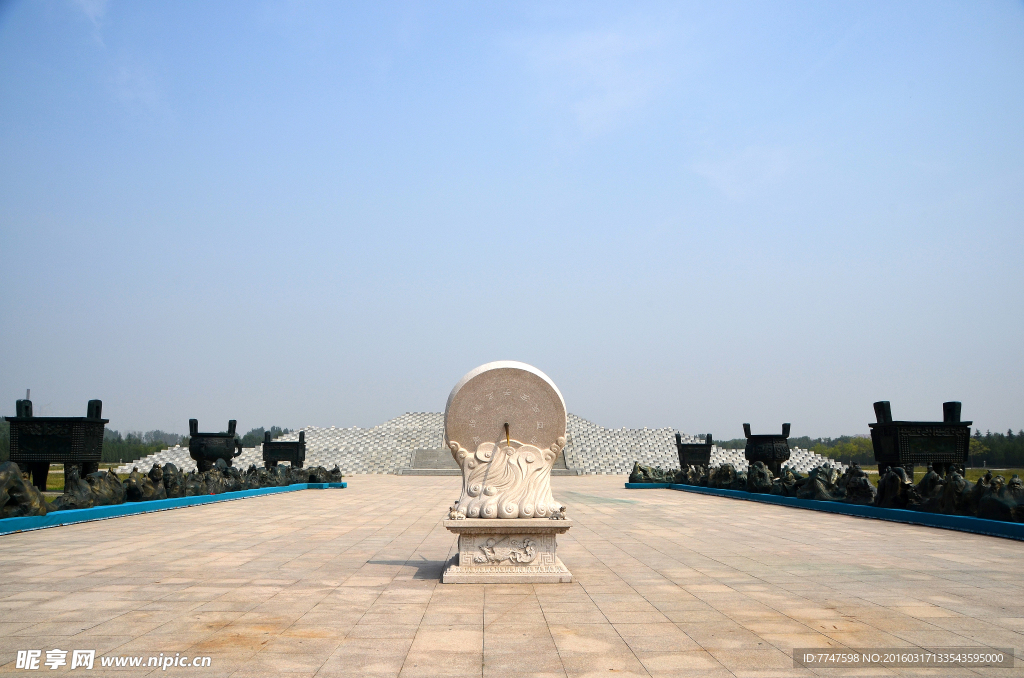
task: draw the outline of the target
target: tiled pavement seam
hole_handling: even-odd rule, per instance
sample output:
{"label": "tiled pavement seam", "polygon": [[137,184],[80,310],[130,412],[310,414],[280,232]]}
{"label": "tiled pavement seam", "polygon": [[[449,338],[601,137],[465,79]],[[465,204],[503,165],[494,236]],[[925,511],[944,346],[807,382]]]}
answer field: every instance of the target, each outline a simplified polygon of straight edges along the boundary
{"label": "tiled pavement seam", "polygon": [[[804,512],[772,506],[773,511],[737,510],[721,497],[682,502],[671,493],[623,491],[620,479],[555,479],[555,495],[569,505],[575,526],[560,542],[560,553],[577,578],[573,585],[443,586],[436,581],[455,541],[438,523],[453,494],[451,480],[383,477],[364,479],[356,493],[343,490],[316,501],[286,501],[197,514],[189,508],[150,522],[129,518],[97,523],[98,529],[58,528],[14,537],[0,561],[0,661],[12,659],[4,637],[58,643],[85,638],[90,629],[128,634],[91,636],[110,647],[145,650],[216,647],[223,652],[219,670],[194,671],[193,675],[360,675],[366,669],[377,675],[515,675],[531,667],[550,675],[640,675],[796,675],[788,655],[795,641],[817,638],[848,645],[858,638],[882,638],[905,644],[941,638],[970,645],[989,640],[1020,649],[1024,610],[1015,591],[1021,591],[1020,546],[985,537],[950,538],[941,531],[833,516],[823,520],[802,520]],[[1023,675],[1017,670],[961,671],[963,675]],[[38,537],[65,529],[58,542]],[[766,642],[775,652],[748,649]],[[80,620],[89,628],[69,636]],[[385,623],[403,618],[415,624]]]}

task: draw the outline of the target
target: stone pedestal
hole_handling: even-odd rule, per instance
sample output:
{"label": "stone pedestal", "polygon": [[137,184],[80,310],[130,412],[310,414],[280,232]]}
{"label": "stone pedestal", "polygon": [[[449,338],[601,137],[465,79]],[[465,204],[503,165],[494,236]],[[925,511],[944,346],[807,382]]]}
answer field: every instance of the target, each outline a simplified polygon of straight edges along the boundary
{"label": "stone pedestal", "polygon": [[442,575],[442,583],[567,583],[572,581],[572,575],[556,555],[556,535],[565,533],[573,523],[568,519],[556,520],[539,518],[503,519],[473,518],[443,521],[445,528],[459,535],[459,552]]}

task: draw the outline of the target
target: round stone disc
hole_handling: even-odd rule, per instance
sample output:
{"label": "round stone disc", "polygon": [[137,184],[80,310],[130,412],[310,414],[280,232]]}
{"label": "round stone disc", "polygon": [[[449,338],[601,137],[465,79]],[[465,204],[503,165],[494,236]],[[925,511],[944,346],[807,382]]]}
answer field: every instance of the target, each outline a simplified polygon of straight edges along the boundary
{"label": "round stone disc", "polygon": [[445,411],[445,445],[456,440],[464,449],[474,452],[482,442],[505,444],[506,437],[505,424],[509,424],[509,438],[543,449],[548,448],[566,435],[566,408],[561,394],[550,378],[538,369],[524,363],[512,361],[497,361],[480,366],[466,374],[454,387],[448,399]]}

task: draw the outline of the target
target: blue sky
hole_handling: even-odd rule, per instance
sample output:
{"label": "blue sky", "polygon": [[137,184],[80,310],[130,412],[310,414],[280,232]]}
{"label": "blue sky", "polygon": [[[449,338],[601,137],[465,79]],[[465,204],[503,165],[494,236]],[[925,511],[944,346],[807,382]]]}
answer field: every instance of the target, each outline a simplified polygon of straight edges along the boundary
{"label": "blue sky", "polygon": [[1024,3],[935,3],[328,3],[52,2],[0,4],[0,286],[5,291],[0,327],[0,412],[13,415],[14,401],[31,387],[37,414],[84,414],[87,399],[101,398],[112,428],[185,432],[190,416],[215,429],[234,417],[243,431],[256,426],[370,426],[407,411],[441,411],[450,388],[472,367],[501,358],[534,363],[560,386],[570,411],[609,427],[671,426],[720,438],[741,437],[743,421],[766,433],[792,421],[794,436],[867,432],[874,400],[889,399],[896,419],[937,419],[944,400],[962,400],[964,416],[993,431],[1024,428]]}

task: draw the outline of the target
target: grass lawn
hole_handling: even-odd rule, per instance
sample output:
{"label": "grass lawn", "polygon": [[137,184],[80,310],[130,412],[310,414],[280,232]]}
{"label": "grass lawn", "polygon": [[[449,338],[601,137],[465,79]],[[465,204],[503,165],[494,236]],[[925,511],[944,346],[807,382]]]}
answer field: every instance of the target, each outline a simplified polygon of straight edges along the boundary
{"label": "grass lawn", "polygon": [[[51,464],[47,478],[47,491],[63,493],[64,487],[64,468],[62,464]],[[120,463],[101,463],[99,466],[100,470],[105,470],[109,471],[121,465]],[[118,477],[123,481],[128,478],[128,474],[118,474]]]}

